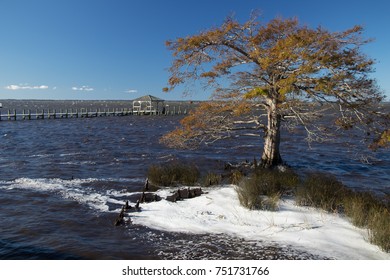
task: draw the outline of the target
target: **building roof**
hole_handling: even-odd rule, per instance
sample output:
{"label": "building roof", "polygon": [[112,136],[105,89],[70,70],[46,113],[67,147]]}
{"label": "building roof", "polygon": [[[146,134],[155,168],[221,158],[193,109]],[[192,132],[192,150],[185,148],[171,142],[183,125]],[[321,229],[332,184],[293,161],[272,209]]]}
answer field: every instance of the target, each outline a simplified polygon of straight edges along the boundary
{"label": "building roof", "polygon": [[133,100],[134,101],[144,101],[159,102],[163,102],[164,100],[154,96],[150,95],[147,95],[140,97]]}

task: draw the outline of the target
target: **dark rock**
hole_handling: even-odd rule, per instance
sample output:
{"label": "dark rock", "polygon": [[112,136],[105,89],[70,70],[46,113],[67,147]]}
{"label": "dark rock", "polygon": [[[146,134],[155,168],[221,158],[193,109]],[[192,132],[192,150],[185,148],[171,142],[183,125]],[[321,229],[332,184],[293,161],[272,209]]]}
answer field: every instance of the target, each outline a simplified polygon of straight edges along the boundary
{"label": "dark rock", "polygon": [[203,192],[201,188],[182,188],[184,189],[179,189],[171,195],[166,197],[166,201],[167,200],[171,202],[175,202],[179,200],[193,198],[199,196],[204,193]]}
{"label": "dark rock", "polygon": [[190,188],[189,191],[189,198],[193,198],[196,197],[201,196],[201,195],[203,192],[201,188]]}
{"label": "dark rock", "polygon": [[192,198],[196,197],[195,190],[196,189],[189,189],[189,197],[187,198]]}
{"label": "dark rock", "polygon": [[188,199],[189,197],[189,189],[180,189],[178,190],[179,198],[182,199]]}
{"label": "dark rock", "polygon": [[195,197],[200,196],[204,193],[203,192],[201,188],[195,188],[193,189],[192,189],[195,195],[194,194]]}
{"label": "dark rock", "polygon": [[171,196],[167,196],[166,199],[167,200],[171,202],[175,202],[180,199],[180,196],[178,191],[174,192]]}
{"label": "dark rock", "polygon": [[142,203],[147,203],[151,202],[160,201],[161,199],[161,197],[154,193],[147,193],[143,192],[141,196],[140,201]]}

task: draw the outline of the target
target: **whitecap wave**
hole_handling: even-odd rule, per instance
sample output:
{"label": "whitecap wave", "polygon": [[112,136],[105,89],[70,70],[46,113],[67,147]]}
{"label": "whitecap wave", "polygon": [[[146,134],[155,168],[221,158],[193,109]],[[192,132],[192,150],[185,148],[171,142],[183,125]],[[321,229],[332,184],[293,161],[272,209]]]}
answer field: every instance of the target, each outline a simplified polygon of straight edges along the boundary
{"label": "whitecap wave", "polygon": [[[128,195],[130,194],[114,190],[100,190],[93,187],[95,183],[105,181],[111,182],[107,179],[98,179],[94,178],[65,180],[57,178],[51,179],[41,179],[19,178],[12,181],[4,181],[0,182],[0,188],[11,190],[16,189],[57,194],[66,199],[76,201],[81,204],[86,205],[91,209],[100,212],[117,212],[117,209],[110,210],[108,204],[117,204],[119,209],[123,202],[123,200],[119,200],[112,196],[116,193],[118,197]],[[130,182],[136,179],[114,179],[118,182]]]}

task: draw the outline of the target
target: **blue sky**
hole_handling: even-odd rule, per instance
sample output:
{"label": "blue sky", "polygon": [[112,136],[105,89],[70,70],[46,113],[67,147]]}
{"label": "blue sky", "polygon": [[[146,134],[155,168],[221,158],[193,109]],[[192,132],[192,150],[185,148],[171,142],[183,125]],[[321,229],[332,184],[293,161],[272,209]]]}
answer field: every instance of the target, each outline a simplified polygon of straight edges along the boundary
{"label": "blue sky", "polygon": [[301,22],[314,28],[320,25],[332,31],[341,31],[358,24],[365,26],[365,37],[376,40],[363,48],[366,53],[377,61],[374,77],[378,80],[380,86],[390,98],[390,81],[388,73],[390,66],[390,1],[332,0],[323,1],[289,0],[105,0],[0,0],[0,99],[131,99],[147,94],[151,94],[168,100],[191,99],[208,99],[210,92],[200,91],[192,97],[183,97],[179,89],[169,93],[163,93],[162,88],[166,86],[169,74],[167,70],[172,60],[171,54],[165,47],[166,40],[194,34],[213,26],[220,25],[227,16],[233,14],[242,22],[248,19],[252,10],[260,10],[265,22],[277,16],[288,17],[296,16]]}

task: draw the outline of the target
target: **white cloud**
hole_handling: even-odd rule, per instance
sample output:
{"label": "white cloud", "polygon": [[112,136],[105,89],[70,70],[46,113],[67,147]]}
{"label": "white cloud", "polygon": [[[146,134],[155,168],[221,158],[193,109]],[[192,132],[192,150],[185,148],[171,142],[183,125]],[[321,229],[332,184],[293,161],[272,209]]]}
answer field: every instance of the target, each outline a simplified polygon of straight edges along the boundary
{"label": "white cloud", "polygon": [[88,86],[83,86],[79,87],[72,87],[72,90],[77,91],[94,91],[94,88],[92,88]]}
{"label": "white cloud", "polygon": [[124,91],[127,93],[136,93],[139,91],[134,89],[130,89],[128,90]]}
{"label": "white cloud", "polygon": [[44,90],[50,88],[46,85],[34,86],[30,86],[27,84],[20,84],[18,85],[9,85],[5,87],[5,89],[10,90]]}

